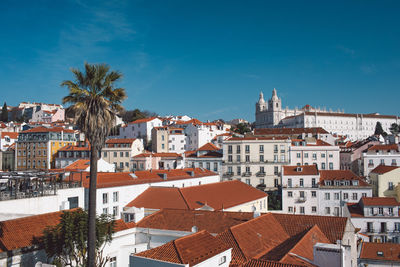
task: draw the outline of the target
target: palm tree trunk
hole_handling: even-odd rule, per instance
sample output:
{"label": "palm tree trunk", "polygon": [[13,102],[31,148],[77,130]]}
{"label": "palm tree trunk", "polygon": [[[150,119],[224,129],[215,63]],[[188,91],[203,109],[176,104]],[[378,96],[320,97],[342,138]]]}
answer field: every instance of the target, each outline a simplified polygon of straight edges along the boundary
{"label": "palm tree trunk", "polygon": [[98,152],[94,145],[91,146],[90,167],[90,175],[89,198],[89,207],[88,230],[88,267],[95,267],[95,263],[96,253],[95,249],[96,243],[96,196],[97,174],[97,154]]}

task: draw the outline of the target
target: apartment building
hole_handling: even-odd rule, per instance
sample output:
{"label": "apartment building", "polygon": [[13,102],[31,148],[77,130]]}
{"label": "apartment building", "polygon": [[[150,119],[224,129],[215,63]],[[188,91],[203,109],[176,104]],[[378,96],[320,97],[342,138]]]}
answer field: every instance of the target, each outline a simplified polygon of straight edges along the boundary
{"label": "apartment building", "polygon": [[400,201],[399,189],[400,191],[400,166],[395,166],[379,165],[374,169],[370,172],[369,179],[370,177],[370,182],[373,188],[373,196],[378,197],[396,197]]}
{"label": "apartment building", "polygon": [[304,165],[302,166],[284,166],[282,177],[282,210],[287,213],[312,215],[339,216],[343,216],[343,211],[345,203],[358,201],[362,197],[372,197],[372,187],[350,171],[332,170],[318,170],[317,165]]}
{"label": "apartment building", "polygon": [[340,166],[340,150],[338,146],[333,146],[326,142],[319,139],[311,138],[304,139],[293,139],[290,148],[290,165],[317,165],[320,170],[338,170]]}
{"label": "apartment building", "polygon": [[146,142],[150,141],[152,136],[151,137],[151,132],[154,127],[158,127],[162,126],[162,120],[156,117],[148,117],[150,118],[139,119],[132,122],[120,128],[120,133],[119,138],[142,138]]}
{"label": "apartment building", "polygon": [[182,153],[185,151],[186,139],[183,128],[179,128],[168,126],[163,126],[161,127],[154,127],[152,130],[152,151],[158,153],[167,152],[178,153]]}
{"label": "apartment building", "polygon": [[222,176],[222,162],[223,156],[222,151],[223,150],[211,143],[207,143],[195,151],[189,151],[185,153],[185,166],[193,168],[204,168],[208,169],[218,173]]}
{"label": "apartment building", "polygon": [[400,157],[399,146],[396,144],[378,144],[380,145],[375,145],[371,147],[362,155],[363,159],[362,164],[363,171],[362,176],[368,176],[371,171],[379,165],[396,166],[400,166]]}
{"label": "apartment building", "polygon": [[67,145],[75,145],[75,135],[73,130],[66,129],[59,127],[47,128],[42,126],[19,132],[18,140],[16,143],[16,170],[50,169],[55,167],[55,156],[59,149]]}
{"label": "apartment building", "polygon": [[280,184],[281,186],[280,176],[281,170],[283,165],[287,165],[290,161],[289,154],[289,149],[291,145],[291,141],[286,137],[233,137],[223,142],[223,180],[229,180],[236,179],[242,181],[255,187],[265,188],[268,190],[276,190]]}
{"label": "apartment building", "polygon": [[101,158],[107,162],[115,165],[117,171],[122,171],[124,172],[133,170],[131,164],[130,166],[131,158],[143,152],[144,150],[143,143],[142,139],[137,139],[131,138],[127,139],[113,138],[107,140],[101,152]]}
{"label": "apartment building", "polygon": [[347,203],[346,207],[344,210],[344,216],[348,217],[356,228],[359,228],[361,233],[368,236],[368,242],[377,242],[384,243],[389,242],[396,243],[400,243],[400,221],[399,212],[400,204],[394,197],[363,197],[356,203]]}

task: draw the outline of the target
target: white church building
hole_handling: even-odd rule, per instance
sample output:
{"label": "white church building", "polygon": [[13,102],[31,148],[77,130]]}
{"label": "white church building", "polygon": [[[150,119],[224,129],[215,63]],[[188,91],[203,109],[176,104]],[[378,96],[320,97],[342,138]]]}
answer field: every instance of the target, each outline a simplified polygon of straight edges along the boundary
{"label": "white church building", "polygon": [[384,131],[389,132],[390,125],[394,123],[398,124],[400,120],[399,116],[389,115],[381,115],[377,113],[365,114],[355,114],[345,113],[339,110],[335,111],[311,107],[309,104],[300,109],[296,109],[282,108],[282,100],[277,95],[275,87],[272,93],[272,97],[266,103],[262,91],[256,106],[255,116],[256,120],[255,125],[256,128],[300,128],[321,127],[333,134],[344,135],[353,140],[363,139],[374,134],[376,123],[380,122]]}

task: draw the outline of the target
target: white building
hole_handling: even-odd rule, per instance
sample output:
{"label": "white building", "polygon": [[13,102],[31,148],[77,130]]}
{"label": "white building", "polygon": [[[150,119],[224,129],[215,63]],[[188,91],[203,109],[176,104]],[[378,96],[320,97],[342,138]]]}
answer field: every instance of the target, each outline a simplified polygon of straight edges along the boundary
{"label": "white building", "polygon": [[153,127],[158,127],[162,126],[162,120],[156,117],[150,117],[148,118],[140,119],[132,122],[120,128],[120,138],[141,138],[147,141],[147,142],[151,140],[151,131]]}
{"label": "white building", "polygon": [[338,146],[333,146],[321,140],[313,138],[309,138],[305,139],[292,139],[292,143],[290,149],[290,165],[311,165],[316,164],[320,170],[338,170],[340,166],[340,150]]}
{"label": "white building", "polygon": [[276,189],[281,184],[280,177],[281,167],[289,163],[289,149],[292,142],[286,137],[233,137],[223,142],[223,180],[230,180],[234,179],[241,180],[255,187],[259,186],[265,189],[272,190]]}
{"label": "white building", "polygon": [[223,157],[222,150],[211,143],[207,143],[195,151],[190,151],[185,153],[185,166],[193,168],[205,168],[213,171],[219,173],[222,177],[222,161]]}
{"label": "white building", "polygon": [[326,109],[314,108],[306,104],[302,109],[291,109],[287,108],[283,109],[281,99],[277,96],[276,89],[274,89],[270,100],[266,103],[261,92],[259,100],[256,104],[256,128],[287,127],[300,128],[321,127],[334,134],[347,136],[352,140],[364,139],[374,134],[376,123],[380,122],[384,131],[388,132],[392,123],[398,124],[400,120],[398,116],[386,115],[381,115],[377,113],[367,114],[351,114],[340,111],[333,112],[332,110],[327,111]]}
{"label": "white building", "polygon": [[360,178],[350,171],[334,170],[318,170],[317,166],[313,165],[306,165],[302,166],[284,166],[282,178],[282,208],[283,212],[298,214],[337,216],[343,216],[344,203],[357,201],[362,197],[372,197],[372,187],[370,186]]}
{"label": "white building", "polygon": [[371,171],[375,168],[380,165],[396,166],[400,166],[400,155],[399,148],[397,144],[392,144],[388,145],[376,145],[369,147],[367,151],[362,154],[362,159],[363,175],[368,176]]}
{"label": "white building", "polygon": [[185,128],[186,142],[186,146],[185,150],[196,150],[207,143],[211,142],[213,138],[218,135],[223,134],[227,132],[222,126],[215,123],[201,123],[199,124],[191,123]]}
{"label": "white building", "polygon": [[387,197],[364,197],[357,203],[348,203],[344,211],[344,216],[350,218],[354,226],[360,229],[360,233],[361,233],[369,237],[369,242],[384,242],[400,243],[400,222],[399,211],[400,203],[397,202],[395,198]]}
{"label": "white building", "polygon": [[0,132],[0,151],[5,151],[18,140],[18,132],[8,132],[2,131],[4,132]]}
{"label": "white building", "polygon": [[152,170],[173,169],[178,169],[184,167],[184,159],[181,154],[173,153],[152,153],[146,152],[135,156],[131,159],[132,167],[132,171],[140,170],[138,171],[145,170]]}
{"label": "white building", "polygon": [[111,164],[114,164],[117,171],[131,171],[132,169],[131,161],[132,157],[136,156],[144,151],[143,140],[135,138],[112,138],[107,140],[106,139],[105,147],[102,148],[101,154],[101,158]]}

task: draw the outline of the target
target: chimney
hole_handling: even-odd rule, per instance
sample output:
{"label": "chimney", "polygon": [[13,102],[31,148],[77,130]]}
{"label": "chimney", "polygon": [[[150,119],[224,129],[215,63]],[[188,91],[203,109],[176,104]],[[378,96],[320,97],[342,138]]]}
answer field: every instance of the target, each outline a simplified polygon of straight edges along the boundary
{"label": "chimney", "polygon": [[163,180],[167,180],[167,173],[160,173],[159,175]]}

